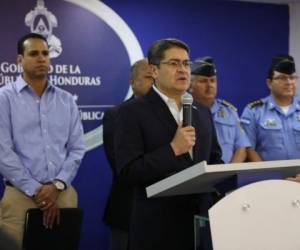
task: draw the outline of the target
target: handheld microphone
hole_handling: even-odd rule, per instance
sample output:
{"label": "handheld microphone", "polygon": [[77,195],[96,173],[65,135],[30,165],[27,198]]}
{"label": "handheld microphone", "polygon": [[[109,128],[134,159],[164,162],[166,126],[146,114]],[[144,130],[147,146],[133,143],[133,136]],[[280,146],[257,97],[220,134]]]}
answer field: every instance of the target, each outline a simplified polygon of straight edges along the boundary
{"label": "handheld microphone", "polygon": [[192,95],[186,92],[182,95],[181,99],[183,111],[183,118],[182,127],[191,126],[192,124],[192,107],[193,99]]}

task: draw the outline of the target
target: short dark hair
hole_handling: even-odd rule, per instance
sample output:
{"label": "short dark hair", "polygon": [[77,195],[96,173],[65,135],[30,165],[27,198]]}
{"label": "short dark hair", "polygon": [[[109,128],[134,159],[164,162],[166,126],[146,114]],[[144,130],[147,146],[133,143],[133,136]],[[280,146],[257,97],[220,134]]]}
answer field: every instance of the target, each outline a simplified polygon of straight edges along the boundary
{"label": "short dark hair", "polygon": [[181,48],[185,50],[189,53],[189,47],[183,42],[177,39],[171,38],[167,38],[169,39],[163,39],[155,41],[150,47],[147,54],[149,64],[155,65],[159,65],[161,61],[164,57],[165,55],[165,51],[171,48],[178,47],[176,48]]}
{"label": "short dark hair", "polygon": [[23,55],[25,50],[24,43],[27,40],[32,38],[35,39],[40,39],[46,42],[47,46],[48,45],[47,40],[45,37],[39,34],[35,33],[30,33],[25,35],[20,38],[17,44],[17,51],[18,55]]}

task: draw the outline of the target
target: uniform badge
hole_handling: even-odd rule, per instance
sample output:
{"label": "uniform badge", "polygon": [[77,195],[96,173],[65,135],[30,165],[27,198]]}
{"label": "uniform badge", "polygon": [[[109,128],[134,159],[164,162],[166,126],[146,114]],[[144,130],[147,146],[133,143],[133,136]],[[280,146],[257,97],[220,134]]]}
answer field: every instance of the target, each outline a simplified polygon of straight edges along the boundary
{"label": "uniform badge", "polygon": [[276,125],[276,120],[274,119],[268,119],[265,121],[265,125],[268,126],[276,126],[277,124]]}
{"label": "uniform badge", "polygon": [[297,121],[300,121],[300,115],[299,113],[296,117]]}
{"label": "uniform badge", "polygon": [[218,114],[219,117],[224,118],[225,118],[226,115],[224,109],[220,108],[222,109],[219,109]]}

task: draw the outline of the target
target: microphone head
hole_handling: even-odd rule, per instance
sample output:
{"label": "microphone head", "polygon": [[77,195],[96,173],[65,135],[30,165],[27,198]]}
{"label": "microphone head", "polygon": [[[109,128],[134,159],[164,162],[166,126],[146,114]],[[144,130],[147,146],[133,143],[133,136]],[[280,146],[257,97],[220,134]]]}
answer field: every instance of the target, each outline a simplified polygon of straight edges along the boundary
{"label": "microphone head", "polygon": [[190,94],[186,92],[181,96],[181,99],[182,105],[192,105],[193,101],[193,96]]}

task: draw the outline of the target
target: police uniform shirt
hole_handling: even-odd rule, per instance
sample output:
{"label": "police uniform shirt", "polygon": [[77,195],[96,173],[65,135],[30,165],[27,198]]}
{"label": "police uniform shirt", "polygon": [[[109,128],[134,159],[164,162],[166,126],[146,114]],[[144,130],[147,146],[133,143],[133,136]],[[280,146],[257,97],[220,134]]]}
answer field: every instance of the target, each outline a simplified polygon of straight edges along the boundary
{"label": "police uniform shirt", "polygon": [[240,124],[239,118],[235,107],[226,101],[217,99],[211,108],[212,113],[217,134],[218,141],[221,147],[222,151],[222,159],[225,163],[229,163],[235,151],[236,150],[242,147],[249,147],[250,143],[245,133]]}
{"label": "police uniform shirt", "polygon": [[300,100],[295,97],[286,115],[279,106],[275,102],[271,95],[265,98],[249,104],[245,108],[241,117],[241,123],[244,128],[252,146],[263,160],[278,160],[295,159],[300,158]]}

